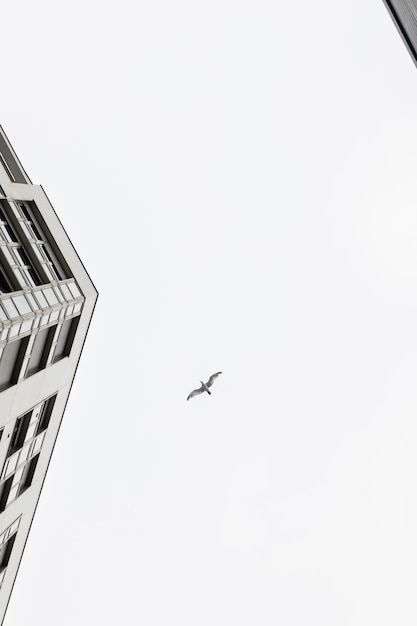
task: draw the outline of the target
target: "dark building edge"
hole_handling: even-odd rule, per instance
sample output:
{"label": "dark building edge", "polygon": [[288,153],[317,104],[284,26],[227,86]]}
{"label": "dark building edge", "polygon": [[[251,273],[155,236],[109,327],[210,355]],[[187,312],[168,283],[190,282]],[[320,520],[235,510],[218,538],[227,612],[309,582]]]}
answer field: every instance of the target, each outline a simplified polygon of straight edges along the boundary
{"label": "dark building edge", "polygon": [[406,30],[391,0],[383,0],[384,3],[387,9],[390,14],[393,21],[405,44],[412,58],[414,63],[417,68],[417,50]]}

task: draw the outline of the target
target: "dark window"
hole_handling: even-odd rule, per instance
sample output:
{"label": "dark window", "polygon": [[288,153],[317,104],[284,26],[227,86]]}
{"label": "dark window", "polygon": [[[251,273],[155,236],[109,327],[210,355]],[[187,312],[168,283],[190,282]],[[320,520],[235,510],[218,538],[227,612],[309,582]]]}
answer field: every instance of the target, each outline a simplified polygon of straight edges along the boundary
{"label": "dark window", "polygon": [[6,507],[8,498],[13,481],[14,475],[10,476],[5,482],[0,485],[0,512],[4,511]]}
{"label": "dark window", "polygon": [[0,185],[0,193],[4,198],[6,195],[2,187]]}
{"label": "dark window", "polygon": [[7,277],[2,268],[0,268],[0,293],[9,293],[13,291],[14,290],[11,286]]}
{"label": "dark window", "polygon": [[19,245],[14,247],[14,251],[17,258],[20,266],[26,268],[32,279],[35,285],[41,285],[44,281],[40,277],[39,273],[37,271],[33,266],[32,262],[23,246]]}
{"label": "dark window", "polygon": [[52,396],[44,405],[42,411],[42,415],[40,416],[38,428],[36,434],[46,430],[49,425],[50,420],[53,408],[55,402],[56,396]]}
{"label": "dark window", "polygon": [[14,231],[11,226],[7,223],[3,225],[8,234],[11,241],[13,242],[17,242],[17,237]]}
{"label": "dark window", "polygon": [[1,201],[0,204],[0,220],[4,223],[4,227],[8,234],[12,242],[17,242],[19,241],[17,236],[14,230],[10,224],[10,221],[7,216],[5,208],[9,204],[5,201]]}
{"label": "dark window", "polygon": [[7,566],[9,562],[14,543],[16,538],[16,534],[9,538],[7,542],[0,548],[0,571],[4,570]]}
{"label": "dark window", "polygon": [[52,265],[59,280],[72,276],[52,237],[43,221],[41,216],[34,202],[20,202],[19,206],[25,218],[33,232],[37,240],[43,242],[43,251],[45,256]]}
{"label": "dark window", "polygon": [[10,443],[8,452],[7,456],[9,456],[22,447],[25,440],[26,433],[28,429],[32,413],[31,411],[17,419],[15,425]]}
{"label": "dark window", "polygon": [[18,256],[21,262],[24,266],[31,266],[31,262],[24,248],[19,246],[15,248],[15,252]]}
{"label": "dark window", "polygon": [[71,350],[79,320],[79,317],[64,321],[61,329],[56,347],[53,361],[55,362],[69,355]]}
{"label": "dark window", "polygon": [[41,241],[43,239],[41,233],[40,233],[28,208],[24,203],[20,203],[19,205],[21,209],[23,214],[28,222],[30,223],[31,227],[36,239]]}
{"label": "dark window", "polygon": [[0,359],[0,390],[8,387],[16,383],[18,379],[29,338],[28,337],[22,339],[13,341],[7,344],[4,349]]}
{"label": "dark window", "polygon": [[28,488],[32,484],[33,478],[40,455],[38,454],[29,462],[25,466],[24,471],[21,478],[19,491],[19,495]]}
{"label": "dark window", "polygon": [[19,203],[19,206],[23,213],[27,221],[32,221],[32,218],[30,214],[29,213],[28,209],[24,203]]}
{"label": "dark window", "polygon": [[48,357],[56,327],[55,325],[54,327],[45,329],[38,332],[34,342],[31,355],[28,366],[27,377],[39,371],[45,367]]}
{"label": "dark window", "polygon": [[30,266],[27,270],[27,271],[35,285],[38,286],[44,284],[44,281],[41,280],[37,272],[31,267]]}
{"label": "dark window", "polygon": [[[13,291],[17,291],[21,289],[21,285],[11,268],[9,260],[10,256],[10,248],[7,246],[0,246],[0,266],[3,278],[2,283],[6,293]],[[5,249],[9,253],[5,255]]]}
{"label": "dark window", "polygon": [[[31,251],[31,245],[25,248],[23,243],[17,233],[21,231],[15,229],[19,226],[18,222],[14,223],[15,219],[11,213],[9,216],[10,206],[6,200],[0,200],[0,221],[3,222],[2,227],[3,231],[6,231],[8,239],[11,242],[19,244],[18,246],[12,246],[18,265],[25,267],[35,285],[40,285],[46,282],[42,280],[39,273],[36,269],[36,258]],[[31,253],[35,260],[31,261]]]}

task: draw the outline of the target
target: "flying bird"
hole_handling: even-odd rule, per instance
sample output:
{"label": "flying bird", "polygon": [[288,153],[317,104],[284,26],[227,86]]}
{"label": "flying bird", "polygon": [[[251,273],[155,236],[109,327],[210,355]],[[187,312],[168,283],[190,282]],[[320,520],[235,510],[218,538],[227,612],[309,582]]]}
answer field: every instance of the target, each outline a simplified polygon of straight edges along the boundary
{"label": "flying bird", "polygon": [[222,372],[218,372],[210,376],[209,380],[205,384],[202,380],[201,382],[201,387],[192,391],[187,397],[187,401],[195,396],[200,394],[206,391],[209,395],[211,395],[211,391],[209,389],[213,384],[215,380]]}

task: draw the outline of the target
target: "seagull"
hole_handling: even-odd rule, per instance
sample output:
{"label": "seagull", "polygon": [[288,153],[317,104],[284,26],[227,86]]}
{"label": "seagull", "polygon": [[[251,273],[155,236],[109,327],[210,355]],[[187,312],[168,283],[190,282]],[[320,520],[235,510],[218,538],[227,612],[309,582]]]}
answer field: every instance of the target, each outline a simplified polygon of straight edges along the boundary
{"label": "seagull", "polygon": [[200,394],[204,392],[205,391],[210,395],[212,394],[211,393],[209,389],[213,384],[215,380],[222,372],[218,372],[214,374],[210,376],[210,377],[206,384],[202,381],[200,381],[202,386],[199,388],[194,390],[188,395],[187,400],[187,401],[195,396]]}

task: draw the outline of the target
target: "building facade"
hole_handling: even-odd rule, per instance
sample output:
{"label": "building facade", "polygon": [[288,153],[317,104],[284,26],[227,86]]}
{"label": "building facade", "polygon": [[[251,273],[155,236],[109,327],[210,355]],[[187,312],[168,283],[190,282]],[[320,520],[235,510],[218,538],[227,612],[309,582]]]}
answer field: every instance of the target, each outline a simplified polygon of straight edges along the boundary
{"label": "building facade", "polygon": [[62,418],[97,298],[97,292],[72,245],[41,186],[32,184],[0,126],[0,624],[3,621]]}
{"label": "building facade", "polygon": [[398,30],[416,65],[417,65],[417,0],[384,0],[385,3]]}

